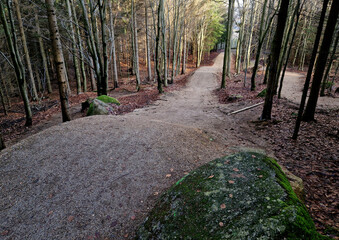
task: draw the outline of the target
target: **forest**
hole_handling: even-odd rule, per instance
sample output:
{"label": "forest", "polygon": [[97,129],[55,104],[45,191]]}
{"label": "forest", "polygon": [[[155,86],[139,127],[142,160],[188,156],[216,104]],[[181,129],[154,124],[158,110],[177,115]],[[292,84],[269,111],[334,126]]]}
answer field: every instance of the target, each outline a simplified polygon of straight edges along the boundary
{"label": "forest", "polygon": [[[275,157],[280,164],[303,181],[303,201],[319,233],[331,239],[339,239],[338,203],[339,149],[339,19],[339,1],[333,0],[80,0],[0,0],[0,162],[1,182],[0,235],[7,239],[87,238],[92,239],[134,239],[136,229],[157,201],[157,197],[189,172],[214,159],[240,148],[262,149]],[[89,116],[98,100],[107,116]],[[20,206],[14,208],[10,198],[20,198]],[[111,189],[113,198],[108,198],[105,190],[97,193],[100,189]],[[25,183],[41,186],[33,191]],[[37,221],[36,225],[31,225],[28,214]],[[36,206],[34,210],[27,206],[27,201]],[[116,216],[108,210],[109,206],[116,211]],[[70,203],[63,206],[62,201]]]}

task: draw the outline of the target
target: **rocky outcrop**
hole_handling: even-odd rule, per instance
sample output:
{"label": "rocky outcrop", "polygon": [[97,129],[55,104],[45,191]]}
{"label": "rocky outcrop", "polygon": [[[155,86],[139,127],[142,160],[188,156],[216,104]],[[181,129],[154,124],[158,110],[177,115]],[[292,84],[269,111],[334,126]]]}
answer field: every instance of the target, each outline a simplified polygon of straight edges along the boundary
{"label": "rocky outcrop", "polygon": [[286,176],[275,160],[261,153],[249,152],[243,152],[215,160],[190,173],[180,180],[163,195],[140,228],[137,234],[137,239],[264,239],[320,239],[325,238],[317,233],[313,222],[304,205],[295,194]]}
{"label": "rocky outcrop", "polygon": [[98,97],[92,101],[87,112],[87,116],[98,115],[110,115],[114,114],[114,105],[120,105],[120,103],[117,99],[104,95]]}

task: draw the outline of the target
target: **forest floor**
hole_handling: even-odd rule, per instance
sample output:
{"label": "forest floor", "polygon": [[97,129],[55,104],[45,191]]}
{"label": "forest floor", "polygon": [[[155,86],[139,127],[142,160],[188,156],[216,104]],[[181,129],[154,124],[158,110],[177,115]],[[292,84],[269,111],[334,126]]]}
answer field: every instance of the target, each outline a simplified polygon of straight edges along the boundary
{"label": "forest floor", "polygon": [[[146,94],[148,97],[133,93],[121,99],[116,95],[123,104],[118,113],[124,113],[147,104],[147,106],[127,114],[115,116],[96,116],[77,119],[73,121],[48,128],[17,143],[0,154],[1,189],[0,234],[6,239],[14,238],[41,239],[57,238],[68,239],[76,238],[101,239],[132,239],[137,226],[141,223],[160,194],[188,172],[211,160],[243,148],[259,148],[274,156],[293,173],[304,180],[306,192],[306,204],[320,231],[336,235],[338,231],[338,186],[338,118],[339,110],[322,110],[317,112],[317,123],[303,123],[299,141],[292,141],[290,137],[297,109],[296,105],[285,99],[277,100],[273,114],[274,120],[267,122],[258,122],[261,106],[232,116],[227,113],[263,101],[256,96],[265,86],[259,85],[257,91],[249,94],[248,87],[243,87],[241,74],[227,82],[227,91],[218,91],[223,55],[219,54],[213,66],[199,68],[189,79],[185,87],[169,91],[158,98],[157,94]],[[138,101],[139,97],[148,101]],[[338,102],[338,98],[331,100]],[[79,113],[79,106],[75,112]],[[183,86],[186,81],[182,79]]]}

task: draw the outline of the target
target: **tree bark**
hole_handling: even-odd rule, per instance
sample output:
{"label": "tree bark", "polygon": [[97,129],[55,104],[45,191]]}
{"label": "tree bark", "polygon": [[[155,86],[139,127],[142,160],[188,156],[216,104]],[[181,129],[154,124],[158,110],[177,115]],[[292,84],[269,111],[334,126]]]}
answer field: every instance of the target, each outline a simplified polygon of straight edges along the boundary
{"label": "tree bark", "polygon": [[73,15],[72,13],[70,0],[66,0],[67,9],[68,13],[69,21],[70,21],[69,26],[71,32],[72,50],[71,49],[72,54],[74,67],[75,71],[75,75],[77,88],[77,92],[78,96],[80,94],[82,89],[81,82],[81,78],[79,65],[78,56],[78,50],[75,35],[75,31],[73,21]]}
{"label": "tree bark", "polygon": [[318,100],[320,87],[328,56],[330,47],[334,32],[336,23],[338,18],[339,8],[339,1],[332,1],[331,8],[326,27],[324,35],[325,36],[322,43],[318,57],[316,65],[310,94],[303,118],[304,121],[313,121]]}
{"label": "tree bark", "polygon": [[304,86],[300,105],[296,122],[292,139],[296,140],[297,139],[304,110],[304,108],[306,101],[308,90],[311,78],[316,57],[318,48],[319,46],[321,35],[323,28],[324,21],[329,0],[324,0],[323,3],[322,10],[321,14],[317,31],[316,39],[315,40],[313,49],[306,78]]}
{"label": "tree bark", "polygon": [[9,18],[11,26],[11,31],[7,23],[4,4],[0,0],[0,15],[1,21],[3,25],[5,34],[11,57],[13,63],[20,92],[22,98],[24,103],[24,107],[26,116],[26,121],[25,126],[32,126],[32,114],[29,102],[26,82],[24,68],[21,61],[20,55],[18,50],[17,41],[16,35],[14,29],[14,22],[10,6],[9,0],[7,2]]}
{"label": "tree bark", "polygon": [[69,106],[68,99],[67,86],[65,76],[64,64],[64,60],[60,38],[59,29],[58,30],[57,19],[54,4],[55,0],[46,0],[47,11],[50,33],[50,37],[51,37],[53,53],[55,65],[56,67],[57,77],[59,85],[59,90],[60,98],[62,113],[63,122],[70,121],[71,119],[69,113]]}
{"label": "tree bark", "polygon": [[114,89],[117,88],[118,88],[118,77],[117,60],[116,53],[115,34],[115,30],[112,11],[112,1],[110,0],[108,0],[109,2],[108,6],[109,8],[110,23],[111,37],[111,49],[112,63],[113,71],[114,85]]}
{"label": "tree bark", "polygon": [[50,76],[49,72],[48,63],[45,51],[45,49],[42,37],[41,36],[41,32],[38,15],[37,11],[35,11],[35,17],[36,29],[38,37],[39,45],[40,49],[40,53],[42,58],[43,65],[46,78],[47,88],[48,93],[52,93],[52,89]]}
{"label": "tree bark", "polygon": [[148,0],[144,0],[145,8],[145,19],[146,37],[146,46],[147,62],[148,80],[151,81],[152,77],[151,62],[150,45],[149,32],[148,15]]}
{"label": "tree bark", "polygon": [[330,72],[332,65],[333,61],[335,58],[335,56],[337,49],[339,37],[339,32],[337,32],[337,35],[335,40],[333,44],[333,49],[331,55],[329,59],[328,65],[326,70],[325,73],[324,77],[322,81],[322,85],[321,89],[320,96],[325,96],[325,90],[327,82],[328,76]]}
{"label": "tree bark", "polygon": [[[253,66],[253,71],[251,79],[251,91],[254,91],[256,87],[255,80],[257,72],[259,65],[260,58],[261,52],[262,47],[264,42],[264,39],[268,31],[268,29],[270,25],[270,23],[268,24],[268,28],[267,28],[264,33],[264,19],[265,21],[267,2],[269,0],[265,0],[264,2],[261,19],[259,34],[259,39],[256,56],[255,63],[254,68]],[[273,18],[273,16],[272,15],[271,22]]]}
{"label": "tree bark", "polygon": [[136,76],[136,88],[138,92],[140,89],[140,79],[139,60],[139,56],[138,39],[137,24],[136,11],[135,4],[135,0],[132,0],[132,8],[131,6],[132,12],[132,22],[133,40],[132,38],[134,48],[133,49],[134,57],[133,55],[134,68]]}
{"label": "tree bark", "polygon": [[157,26],[156,45],[156,49],[155,47],[156,54],[155,52],[156,58],[155,64],[156,66],[157,77],[158,89],[159,93],[163,93],[162,83],[159,62],[160,58],[159,60],[160,55],[159,52],[160,45],[161,27],[161,20],[163,16],[164,12],[164,0],[160,0],[159,2],[158,11],[158,21]]}
{"label": "tree bark", "polygon": [[231,46],[231,34],[233,22],[233,11],[232,9],[234,4],[234,0],[229,0],[228,12],[227,29],[226,28],[227,32],[225,39],[225,45],[224,58],[223,67],[222,78],[221,89],[225,88],[226,86],[226,76],[230,76],[231,56],[230,57],[231,51],[230,52]]}
{"label": "tree bark", "polygon": [[275,90],[275,85],[278,65],[283,37],[284,32],[288,13],[289,0],[281,0],[281,3],[279,11],[278,18],[277,26],[271,50],[270,63],[269,77],[267,87],[267,91],[263,111],[261,117],[262,120],[271,120],[271,114],[273,102],[273,98]]}
{"label": "tree bark", "polygon": [[1,132],[0,133],[0,151],[6,148],[3,138]]}
{"label": "tree bark", "polygon": [[31,63],[29,52],[27,46],[26,36],[25,33],[21,16],[21,14],[18,0],[12,0],[15,8],[15,10],[17,17],[20,35],[22,42],[23,49],[29,77],[30,82],[32,90],[32,97],[34,101],[39,100],[38,95],[35,83],[34,76]]}
{"label": "tree bark", "polygon": [[76,32],[76,36],[79,54],[80,60],[80,66],[81,74],[83,82],[83,92],[87,92],[87,80],[85,64],[84,58],[83,47],[83,41],[81,37],[79,25],[77,15],[74,4],[73,0],[70,0],[71,6],[72,14],[74,17],[75,28]]}

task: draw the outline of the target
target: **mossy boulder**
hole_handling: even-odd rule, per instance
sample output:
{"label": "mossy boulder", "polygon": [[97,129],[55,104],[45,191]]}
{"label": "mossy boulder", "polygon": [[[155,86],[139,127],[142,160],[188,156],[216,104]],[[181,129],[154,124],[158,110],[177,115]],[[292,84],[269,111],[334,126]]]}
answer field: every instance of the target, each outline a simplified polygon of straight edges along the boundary
{"label": "mossy boulder", "polygon": [[87,112],[87,116],[98,115],[109,115],[114,113],[114,109],[112,106],[112,104],[119,106],[120,104],[120,102],[116,99],[105,95],[101,95],[92,101]]}
{"label": "mossy boulder", "polygon": [[188,174],[169,189],[161,198],[137,232],[137,239],[159,239],[163,240],[178,239],[322,239],[326,238],[317,233],[314,224],[303,203],[298,199],[285,175],[275,160],[260,153],[248,152],[242,152],[215,160]]}

